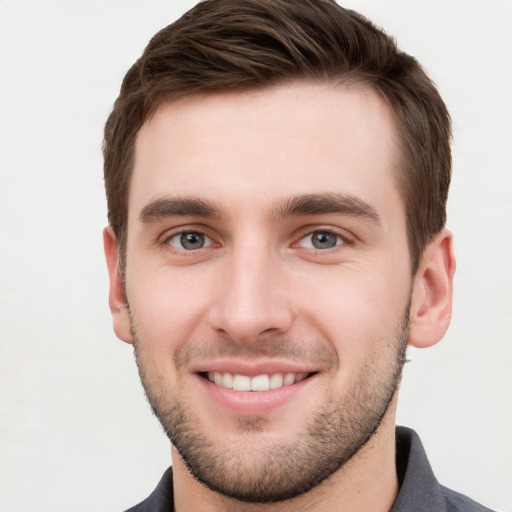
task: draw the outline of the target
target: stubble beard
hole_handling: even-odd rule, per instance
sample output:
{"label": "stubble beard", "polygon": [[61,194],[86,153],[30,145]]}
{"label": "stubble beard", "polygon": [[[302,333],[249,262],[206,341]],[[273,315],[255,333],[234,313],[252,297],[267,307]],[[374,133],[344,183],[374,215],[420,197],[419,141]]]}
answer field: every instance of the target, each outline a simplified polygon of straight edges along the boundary
{"label": "stubble beard", "polygon": [[141,380],[153,412],[194,478],[211,490],[229,498],[248,503],[270,503],[288,500],[306,493],[336,472],[357,455],[376,433],[398,390],[405,360],[409,331],[409,304],[393,339],[382,340],[387,346],[390,359],[384,367],[378,357],[369,355],[353,388],[341,396],[333,396],[315,411],[301,434],[288,442],[274,440],[262,431],[262,419],[257,417],[241,417],[237,424],[240,434],[238,443],[217,443],[210,440],[192,404],[175,390],[164,389],[163,378],[154,373],[144,351],[144,341],[136,336],[135,323],[132,318],[135,356]]}

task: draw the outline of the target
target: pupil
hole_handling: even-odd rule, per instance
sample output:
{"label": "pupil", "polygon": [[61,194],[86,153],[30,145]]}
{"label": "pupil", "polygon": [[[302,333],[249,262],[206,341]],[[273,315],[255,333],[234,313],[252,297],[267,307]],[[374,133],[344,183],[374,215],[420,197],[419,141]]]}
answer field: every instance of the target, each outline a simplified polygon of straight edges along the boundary
{"label": "pupil", "polygon": [[318,249],[322,249],[335,247],[337,240],[337,236],[330,233],[326,233],[320,232],[314,234],[312,242],[314,247]]}
{"label": "pupil", "polygon": [[184,248],[189,250],[201,248],[204,246],[204,235],[197,233],[186,233],[181,235],[180,239],[181,243]]}

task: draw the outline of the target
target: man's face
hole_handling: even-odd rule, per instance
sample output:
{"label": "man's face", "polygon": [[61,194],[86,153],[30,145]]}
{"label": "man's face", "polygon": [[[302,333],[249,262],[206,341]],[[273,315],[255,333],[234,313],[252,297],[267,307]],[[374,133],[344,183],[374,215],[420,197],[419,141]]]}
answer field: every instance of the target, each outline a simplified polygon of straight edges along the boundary
{"label": "man's face", "polygon": [[369,88],[311,84],[295,84],[255,92],[195,97],[162,106],[139,132],[129,200],[126,289],[138,366],[150,402],[191,472],[211,489],[244,501],[275,501],[303,493],[340,468],[370,438],[389,409],[399,380],[406,342],[411,282],[404,209],[395,181],[398,153],[392,116],[384,101]]}

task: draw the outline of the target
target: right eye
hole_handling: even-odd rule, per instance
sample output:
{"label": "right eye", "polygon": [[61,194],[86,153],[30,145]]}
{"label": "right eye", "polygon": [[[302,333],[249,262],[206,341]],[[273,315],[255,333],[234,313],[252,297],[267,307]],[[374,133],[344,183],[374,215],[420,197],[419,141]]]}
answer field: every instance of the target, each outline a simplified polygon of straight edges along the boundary
{"label": "right eye", "polygon": [[178,233],[172,236],[167,239],[166,243],[175,248],[181,250],[192,251],[200,249],[211,246],[213,244],[212,240],[203,233],[192,231],[184,232]]}
{"label": "right eye", "polygon": [[303,237],[300,241],[302,247],[315,249],[320,250],[325,250],[332,249],[338,246],[343,244],[344,242],[340,235],[329,231],[325,231],[319,230],[309,234]]}

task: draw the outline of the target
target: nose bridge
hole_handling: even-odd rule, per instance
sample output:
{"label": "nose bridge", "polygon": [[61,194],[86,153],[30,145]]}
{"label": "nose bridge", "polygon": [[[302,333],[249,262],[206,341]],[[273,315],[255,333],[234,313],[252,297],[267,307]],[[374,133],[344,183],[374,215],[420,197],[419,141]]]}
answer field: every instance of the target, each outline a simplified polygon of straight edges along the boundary
{"label": "nose bridge", "polygon": [[222,269],[221,283],[212,308],[210,317],[212,328],[225,333],[235,341],[242,343],[249,343],[256,340],[264,333],[282,333],[288,330],[291,325],[293,314],[282,286],[280,275],[281,262],[270,245],[260,240],[246,241],[233,248]]}

